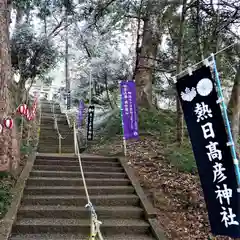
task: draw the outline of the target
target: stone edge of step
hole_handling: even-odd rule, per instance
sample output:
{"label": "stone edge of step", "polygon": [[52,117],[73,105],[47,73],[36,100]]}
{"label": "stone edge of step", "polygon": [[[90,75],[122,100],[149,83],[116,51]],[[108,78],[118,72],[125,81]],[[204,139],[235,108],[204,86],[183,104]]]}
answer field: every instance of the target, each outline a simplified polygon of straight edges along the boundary
{"label": "stone edge of step", "polygon": [[[30,240],[47,240],[45,239],[52,240],[77,240],[86,239],[90,236],[87,235],[73,234],[18,234],[16,235],[11,237],[10,240],[21,240],[25,239]],[[153,237],[141,234],[141,235],[135,234],[137,235],[133,235],[117,234],[118,235],[113,234],[112,236],[104,236],[104,240],[156,240]]]}
{"label": "stone edge of step", "polygon": [[8,240],[11,234],[12,228],[13,225],[16,219],[18,210],[21,203],[21,200],[23,195],[26,182],[34,164],[34,162],[36,158],[36,154],[34,151],[29,157],[27,160],[26,164],[21,173],[14,188],[11,190],[12,200],[11,204],[5,216],[1,221],[0,219],[0,239],[3,240]]}

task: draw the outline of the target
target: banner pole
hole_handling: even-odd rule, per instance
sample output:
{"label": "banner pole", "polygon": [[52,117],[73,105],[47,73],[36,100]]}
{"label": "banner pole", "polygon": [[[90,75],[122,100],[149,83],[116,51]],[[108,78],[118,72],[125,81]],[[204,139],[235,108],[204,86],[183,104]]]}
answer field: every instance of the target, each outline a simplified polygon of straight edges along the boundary
{"label": "banner pole", "polygon": [[122,103],[121,86],[121,81],[120,84],[119,90],[120,102],[120,112],[122,124],[122,129],[123,137],[122,135],[123,143],[123,147],[124,155],[126,158],[127,154],[127,147],[126,140],[124,136],[124,127],[123,116],[122,112],[123,108]]}
{"label": "banner pole", "polygon": [[91,105],[92,101],[92,75],[91,64],[90,62],[90,66],[89,79],[89,105]]}
{"label": "banner pole", "polygon": [[224,97],[222,91],[222,89],[219,76],[216,65],[214,54],[212,54],[213,66],[213,70],[215,74],[215,77],[217,85],[220,103],[221,103],[223,112],[222,112],[224,120],[226,125],[229,141],[230,142],[226,144],[230,147],[233,159],[233,162],[237,179],[238,185],[238,192],[240,192],[240,175],[239,164],[236,152],[232,135],[231,130],[230,124],[227,113],[227,109],[226,105],[224,101]]}
{"label": "banner pole", "polygon": [[126,158],[127,154],[127,143],[124,137],[123,136],[123,141],[124,151],[124,155]]}

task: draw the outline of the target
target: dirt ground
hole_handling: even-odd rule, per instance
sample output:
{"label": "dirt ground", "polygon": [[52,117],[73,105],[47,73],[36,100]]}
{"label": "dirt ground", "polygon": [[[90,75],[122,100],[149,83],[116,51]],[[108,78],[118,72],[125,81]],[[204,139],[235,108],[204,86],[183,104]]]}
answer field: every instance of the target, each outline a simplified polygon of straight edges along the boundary
{"label": "dirt ground", "polygon": [[[134,168],[135,171],[145,192],[157,210],[159,223],[161,227],[165,232],[168,239],[175,240],[204,240],[208,239],[221,240],[229,240],[233,238],[225,237],[211,237],[208,219],[207,212],[198,175],[193,175],[189,173],[180,172],[165,159],[163,152],[163,146],[153,137],[147,136],[136,142],[128,143],[127,149],[129,165]],[[92,153],[101,154],[117,154],[123,151],[121,139],[117,138],[109,144],[93,145],[88,151]]]}

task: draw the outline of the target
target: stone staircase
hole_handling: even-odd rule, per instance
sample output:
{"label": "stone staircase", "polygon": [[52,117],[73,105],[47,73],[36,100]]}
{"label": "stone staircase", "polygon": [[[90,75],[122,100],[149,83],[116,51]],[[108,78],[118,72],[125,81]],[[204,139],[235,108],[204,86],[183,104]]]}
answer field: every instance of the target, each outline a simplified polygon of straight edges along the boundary
{"label": "stone staircase", "polygon": [[[53,123],[51,118],[46,118],[48,104],[46,104],[42,121],[39,148],[42,152],[50,151],[47,153],[41,153],[37,154],[25,186],[21,202],[11,234],[10,240],[90,240],[90,215],[89,210],[85,208],[87,201],[79,166],[78,158],[72,154],[56,154],[57,143],[53,145],[54,133]],[[158,227],[154,210],[151,205],[147,200],[137,180],[134,176],[126,162],[122,158],[81,155],[84,172],[91,201],[94,206],[100,221],[102,220],[101,231],[105,240],[161,240],[165,239],[163,235],[159,234]],[[63,148],[67,150],[70,145],[67,141]],[[49,122],[49,127],[45,125]]]}
{"label": "stone staircase", "polygon": [[[54,127],[54,122],[53,113],[51,107],[51,103],[50,103],[46,101],[42,102],[42,114],[40,130],[40,136],[38,148],[38,152],[45,153],[58,153],[59,151],[59,142],[58,133],[56,129]],[[57,122],[59,131],[63,138],[61,141],[61,152],[64,153],[74,153],[74,144],[73,131],[68,125],[67,120],[65,115],[61,113],[59,105],[55,104],[55,108],[54,112],[55,112],[57,118]]]}
{"label": "stone staircase", "polygon": [[[89,225],[90,221],[89,211],[85,208],[86,200],[83,184],[79,170],[79,165],[78,161],[75,157],[57,156],[43,156],[39,155],[36,158],[33,168],[27,181],[21,205],[18,211],[17,220],[13,227],[11,240],[29,239],[30,240],[56,239],[61,240],[84,240],[89,238],[90,229]],[[146,213],[140,204],[140,199],[137,194],[122,166],[118,159],[114,158],[108,158],[90,157],[84,156],[82,160],[91,201],[95,207],[98,217],[103,223],[101,227],[101,231],[104,236],[104,240],[151,240],[155,239],[151,233],[151,227],[149,223],[145,218]]]}

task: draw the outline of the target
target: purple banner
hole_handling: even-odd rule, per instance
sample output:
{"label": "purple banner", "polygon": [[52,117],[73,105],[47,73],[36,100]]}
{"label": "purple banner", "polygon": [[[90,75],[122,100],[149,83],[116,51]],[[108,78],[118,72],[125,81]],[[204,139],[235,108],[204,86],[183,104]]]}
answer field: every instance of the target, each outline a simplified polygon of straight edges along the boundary
{"label": "purple banner", "polygon": [[78,128],[80,128],[82,123],[84,112],[84,106],[85,108],[83,100],[80,100],[79,103],[78,118]]}
{"label": "purple banner", "polygon": [[137,113],[136,94],[136,89],[135,82],[133,81],[123,81],[120,83],[121,95],[121,103],[122,121],[124,137],[126,139],[137,138],[139,137],[138,128],[138,117]]}

